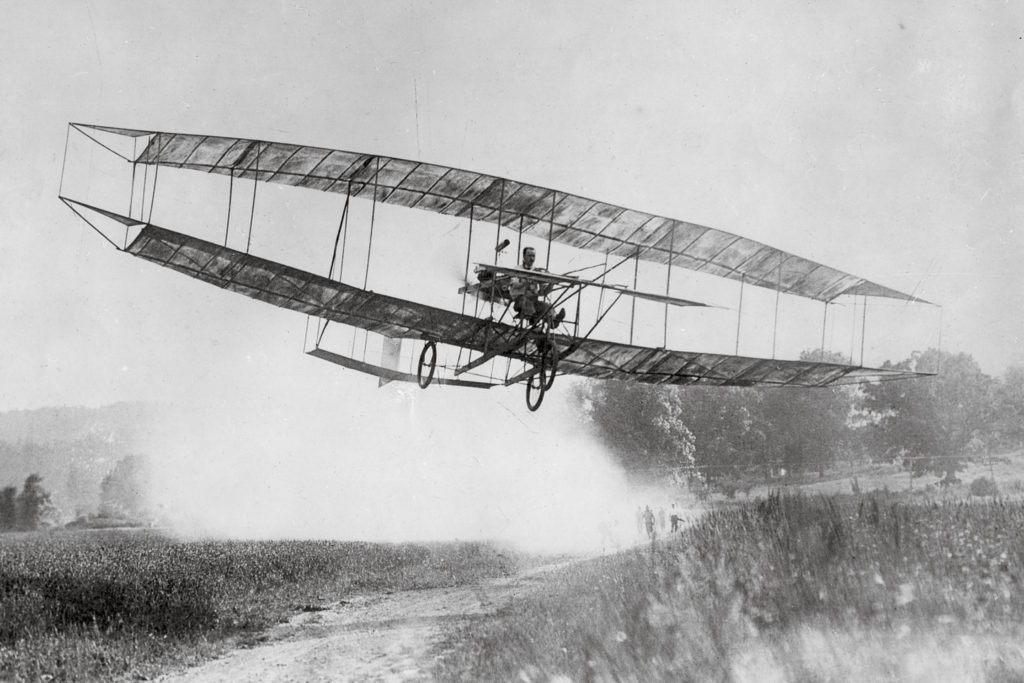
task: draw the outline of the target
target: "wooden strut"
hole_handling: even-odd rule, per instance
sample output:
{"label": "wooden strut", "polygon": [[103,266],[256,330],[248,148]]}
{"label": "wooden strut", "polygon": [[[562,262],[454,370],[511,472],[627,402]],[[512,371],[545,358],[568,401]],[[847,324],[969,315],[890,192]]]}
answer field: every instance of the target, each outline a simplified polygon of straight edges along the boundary
{"label": "wooden strut", "polygon": [[[493,261],[494,266],[498,264],[499,247],[501,243],[501,223],[502,219],[505,183],[502,178],[500,189],[500,195],[498,213],[498,219],[496,225],[496,232],[495,247]],[[494,318],[494,280],[492,279],[491,287],[490,306],[490,316]]]}
{"label": "wooden strut", "polygon": [[856,324],[857,300],[856,295],[852,295],[853,305],[853,309],[851,317],[851,334],[850,345],[849,362],[852,366],[854,360],[855,340]]}
{"label": "wooden strut", "polygon": [[[128,217],[132,218],[132,212],[135,207],[135,167],[138,156],[138,138],[132,138],[131,145],[131,190],[128,197]],[[125,224],[125,236],[124,249],[128,250],[128,235],[129,227]],[[142,218],[140,213],[139,218]]]}
{"label": "wooden strut", "polygon": [[518,230],[517,249],[516,251],[517,255],[517,259],[519,256],[522,252],[522,244],[523,222],[523,217],[521,214],[520,218]]}
{"label": "wooden strut", "polygon": [[505,182],[502,178],[500,189],[500,195],[498,213],[498,219],[496,223],[496,235],[494,261],[494,265],[497,265],[498,255],[498,248],[501,242],[500,237],[500,232],[502,225],[503,204],[505,191]]}
{"label": "wooden strut", "polygon": [[[469,370],[473,369],[494,358],[505,353],[508,353],[524,346],[529,340],[529,333],[522,334],[520,339],[513,343],[497,346],[491,349],[490,336],[485,333],[485,350],[477,359],[469,362],[457,368],[453,373],[457,376]],[[500,335],[511,337],[513,335]]]}
{"label": "wooden strut", "polygon": [[739,355],[740,333],[741,327],[743,300],[745,281],[745,274],[742,274],[740,281],[740,288],[738,309],[737,318],[736,338],[734,355]]}
{"label": "wooden strut", "polygon": [[551,247],[553,231],[553,220],[555,208],[555,198],[556,192],[552,190],[552,199],[551,212],[549,218],[549,227],[547,245],[546,262],[545,269],[550,270]]}
{"label": "wooden strut", "polygon": [[[468,285],[469,275],[469,268],[471,259],[472,237],[474,222],[474,213],[475,205],[471,204],[470,208],[469,235],[468,233],[466,263],[464,271],[464,280]],[[464,290],[461,307],[461,313],[465,316],[466,300],[469,291]],[[461,365],[461,359],[463,348],[459,347],[457,358],[457,365]],[[468,357],[471,358],[471,350]]]}
{"label": "wooden strut", "polygon": [[574,325],[574,336],[578,337],[579,333],[580,322],[581,302],[582,297],[579,295],[577,295],[576,300],[576,311]]}
{"label": "wooden strut", "polygon": [[[338,254],[338,246],[344,232],[347,241],[347,220],[350,203],[350,194],[347,193],[334,245],[332,252],[332,259],[329,268],[328,279],[333,278],[333,270]],[[342,243],[342,256],[339,271],[338,280],[341,281],[343,273],[344,257],[344,243]]]}
{"label": "wooden strut", "polygon": [[[493,277],[490,282],[490,290],[488,300],[490,313],[487,322],[494,320],[494,305],[496,289],[496,281]],[[485,330],[483,344],[483,352],[486,354],[489,348],[490,336]]]}
{"label": "wooden strut", "polygon": [[504,382],[504,386],[510,386],[524,380],[531,379],[540,372],[540,366],[533,366],[528,369],[526,369],[515,376],[507,377]]}
{"label": "wooden strut", "polygon": [[[632,298],[630,328],[630,345],[633,345],[634,331],[634,326],[636,302],[636,298]],[[634,274],[633,289],[637,290],[639,259],[640,250],[638,250],[635,256],[635,265]]]}
{"label": "wooden strut", "polygon": [[[132,218],[132,214],[134,202],[134,191],[136,182],[137,154],[137,138],[133,138],[133,150],[132,169],[131,184],[128,216]],[[126,240],[125,249],[127,246],[127,230],[126,233]]]}
{"label": "wooden strut", "polygon": [[[332,279],[335,261],[337,261],[339,240],[341,240],[342,248],[341,261],[339,265],[339,269],[338,282],[342,280],[345,250],[345,244],[347,241],[347,227],[350,202],[351,181],[348,182],[346,197],[332,253],[332,259],[329,268],[328,275],[328,279]],[[321,330],[318,321],[318,329],[319,331],[316,344],[317,349],[319,347],[330,321],[325,319]]]}
{"label": "wooden strut", "polygon": [[[343,272],[347,251],[347,227],[349,220],[349,214],[346,212],[345,219],[345,228],[342,236],[341,255],[339,266],[339,271],[338,280],[341,281],[343,277]],[[346,199],[346,205],[348,204],[351,196],[351,180],[347,180]]]}
{"label": "wooden strut", "polygon": [[144,220],[145,212],[145,201],[148,188],[148,172],[149,164],[144,164],[143,181],[143,185],[140,204],[140,220]]}
{"label": "wooden strut", "polygon": [[820,351],[820,360],[824,362],[826,347],[826,339],[827,317],[829,301],[824,302],[822,332],[822,337]]}
{"label": "wooden strut", "polygon": [[862,316],[861,339],[861,352],[860,365],[864,366],[864,356],[865,342],[866,322],[867,300],[867,295],[862,295]]}
{"label": "wooden strut", "polygon": [[[377,155],[375,164],[374,183],[374,188],[371,209],[371,222],[367,250],[366,263],[365,267],[363,289],[366,290],[368,285],[368,280],[371,258],[375,220],[375,213],[378,193],[379,163],[380,157]],[[364,337],[363,360],[365,360],[368,343],[368,331],[364,331]],[[355,334],[353,334],[353,341],[355,341]]]}
{"label": "wooden strut", "polygon": [[776,355],[777,327],[778,319],[779,302],[781,291],[781,277],[782,267],[785,257],[781,253],[777,271],[777,281],[773,325],[772,348],[772,359],[775,359]]}
{"label": "wooden strut", "polygon": [[364,276],[363,290],[367,289],[373,240],[373,236],[375,223],[375,214],[378,190],[379,162],[380,157],[377,156],[374,177],[374,189],[371,208],[371,223],[367,250],[366,265]]}
{"label": "wooden strut", "polygon": [[254,181],[253,193],[250,216],[249,230],[247,240],[245,253],[248,254],[250,252],[254,212],[257,192],[259,171],[259,163],[261,151],[261,143],[257,140],[256,145],[257,156],[256,154]]}
{"label": "wooden strut", "polygon": [[154,182],[151,197],[149,215],[147,222],[152,224],[152,216],[155,203],[155,197],[158,181],[160,165],[158,160],[154,171]]}
{"label": "wooden strut", "polygon": [[[494,260],[494,265],[497,265],[499,254],[498,248],[501,243],[501,230],[503,218],[503,208],[506,185],[505,180],[501,179],[498,213],[498,218],[496,224],[496,236]],[[496,282],[492,277],[491,286],[491,317],[494,318],[494,297]],[[493,382],[494,380],[493,371],[494,369],[492,365],[491,370],[488,374],[488,378]],[[490,340],[485,340],[485,357],[486,355],[487,342]],[[517,253],[516,257],[517,261],[519,257]]]}
{"label": "wooden strut", "polygon": [[[665,295],[667,299],[670,295],[671,273],[672,261],[674,254],[674,239],[675,231],[670,232],[670,247],[667,265],[666,290]],[[664,311],[663,335],[663,348],[668,349],[668,324],[669,304],[666,300]]]}
{"label": "wooden strut", "polygon": [[231,212],[233,200],[233,191],[234,169],[233,166],[230,170],[229,181],[229,193],[227,211],[225,232],[224,245],[227,249],[229,236]]}
{"label": "wooden strut", "polygon": [[[517,253],[517,259],[521,258],[522,250],[523,216],[521,214],[519,222],[516,255]],[[512,358],[509,356],[507,360],[504,381],[505,385],[509,386],[509,377],[511,370],[511,366]],[[549,252],[547,256],[551,256]]]}
{"label": "wooden strut", "polygon": [[[469,277],[469,270],[471,259],[472,236],[474,224],[474,205],[470,205],[469,227],[467,243],[467,248],[466,261],[464,271],[464,280],[468,285]],[[465,315],[466,300],[468,293],[468,287],[463,293],[461,308],[461,313]]]}
{"label": "wooden strut", "polygon": [[[603,270],[600,277],[600,284],[605,284],[607,273],[609,272],[608,265],[608,254],[606,251],[605,256]],[[599,289],[598,312],[600,312],[603,306],[603,301],[605,289],[603,287]]]}

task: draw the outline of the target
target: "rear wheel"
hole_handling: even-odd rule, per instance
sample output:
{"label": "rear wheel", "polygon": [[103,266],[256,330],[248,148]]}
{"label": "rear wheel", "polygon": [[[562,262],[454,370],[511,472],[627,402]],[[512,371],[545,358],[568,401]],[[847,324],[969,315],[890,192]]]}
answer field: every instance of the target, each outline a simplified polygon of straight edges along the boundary
{"label": "rear wheel", "polygon": [[545,380],[542,370],[528,379],[526,383],[526,401],[528,409],[532,412],[537,410],[541,405],[545,391]]}
{"label": "rear wheel", "polygon": [[424,346],[420,356],[417,372],[417,378],[419,386],[424,389],[428,387],[432,381],[436,366],[436,343],[432,341],[428,341]]}
{"label": "rear wheel", "polygon": [[558,362],[558,348],[550,339],[544,342],[542,347],[539,351],[539,360],[536,373],[527,380],[526,394],[528,408],[532,411],[536,411],[540,406],[543,400],[544,393],[552,386]]}

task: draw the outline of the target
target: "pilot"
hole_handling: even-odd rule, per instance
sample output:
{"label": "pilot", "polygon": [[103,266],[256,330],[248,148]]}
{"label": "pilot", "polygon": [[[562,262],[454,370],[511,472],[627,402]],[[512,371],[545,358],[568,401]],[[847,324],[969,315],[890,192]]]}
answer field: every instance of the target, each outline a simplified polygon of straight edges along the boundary
{"label": "pilot", "polygon": [[[549,283],[542,283],[529,278],[513,276],[509,286],[509,293],[513,300],[513,308],[521,318],[528,321],[532,324],[537,324],[544,316],[548,317],[551,327],[556,327],[563,321],[565,314],[564,308],[552,316],[551,305],[544,299],[554,286]],[[547,272],[544,268],[534,267],[536,252],[534,248],[528,246],[523,249],[520,268],[537,272]]]}

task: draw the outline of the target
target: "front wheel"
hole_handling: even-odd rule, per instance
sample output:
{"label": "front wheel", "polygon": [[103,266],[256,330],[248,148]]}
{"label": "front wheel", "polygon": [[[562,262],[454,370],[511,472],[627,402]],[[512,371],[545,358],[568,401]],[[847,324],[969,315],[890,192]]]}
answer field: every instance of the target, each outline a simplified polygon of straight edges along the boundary
{"label": "front wheel", "polygon": [[557,370],[559,361],[559,351],[557,346],[550,338],[546,343],[546,347],[541,357],[541,369],[540,373],[543,383],[543,387],[545,391],[549,390],[553,384]]}
{"label": "front wheel", "polygon": [[545,385],[546,381],[542,371],[526,380],[526,401],[528,409],[532,412],[536,411],[542,403],[545,391]]}
{"label": "front wheel", "polygon": [[424,389],[428,387],[432,381],[436,366],[436,343],[433,341],[428,341],[424,346],[420,356],[417,372],[417,380],[420,387]]}

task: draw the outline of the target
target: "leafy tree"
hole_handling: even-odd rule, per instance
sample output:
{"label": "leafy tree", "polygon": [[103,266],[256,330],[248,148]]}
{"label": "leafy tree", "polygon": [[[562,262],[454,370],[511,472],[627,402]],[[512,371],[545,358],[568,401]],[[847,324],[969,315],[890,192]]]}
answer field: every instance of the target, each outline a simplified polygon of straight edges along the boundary
{"label": "leafy tree", "polygon": [[[817,470],[821,475],[827,466],[834,463],[850,450],[852,438],[851,417],[860,404],[861,394],[855,386],[815,387],[763,389],[763,413],[764,427],[768,432],[766,447],[768,457],[772,462],[779,463],[788,471]],[[846,357],[839,353],[809,350],[801,353],[801,360],[846,364]]]}
{"label": "leafy tree", "polygon": [[122,515],[135,518],[143,516],[146,508],[145,489],[145,465],[142,459],[134,455],[129,455],[118,461],[111,472],[102,480],[100,487],[100,513],[115,516]]}
{"label": "leafy tree", "polygon": [[50,494],[42,485],[42,478],[37,474],[31,474],[26,479],[21,492],[16,500],[18,527],[23,530],[35,530],[45,523],[53,521],[56,511],[52,503]]}
{"label": "leafy tree", "polygon": [[[692,386],[655,386],[625,382],[588,382],[578,395],[596,431],[630,469],[660,470],[686,468],[706,480],[717,481],[740,477],[751,469],[773,463],[795,470],[811,467],[821,470],[847,447],[850,432],[849,419],[858,394],[849,388],[809,389],[768,389]],[[822,360],[820,351],[805,352],[806,359]]]}
{"label": "leafy tree", "polygon": [[999,446],[1006,448],[1019,448],[1024,446],[1024,366],[1010,366],[995,387],[993,405],[993,432]]}
{"label": "leafy tree", "polygon": [[18,512],[16,499],[17,493],[16,487],[10,486],[3,488],[0,492],[0,531],[10,531],[16,528],[18,523]]}
{"label": "leafy tree", "polygon": [[781,388],[764,391],[763,409],[765,426],[768,436],[766,442],[768,459],[781,465],[790,472],[813,470],[823,473],[825,468],[837,460],[846,452],[850,436],[851,393],[838,388]]}
{"label": "leafy tree", "polygon": [[682,404],[677,388],[616,381],[592,381],[577,386],[576,398],[581,403],[586,420],[592,424],[597,434],[616,454],[624,465],[632,471],[653,474],[673,473],[678,475],[693,468],[693,436],[682,420]]}
{"label": "leafy tree", "polygon": [[949,353],[931,349],[895,365],[885,364],[896,369],[939,368],[938,376],[908,381],[883,382],[865,385],[865,406],[871,413],[872,441],[879,452],[890,458],[903,457],[914,472],[944,474],[950,479],[963,468],[968,454],[985,447],[988,428],[992,423],[991,407],[994,385],[992,378],[984,374],[970,355]]}
{"label": "leafy tree", "polygon": [[677,390],[681,405],[681,420],[693,435],[696,467],[704,478],[713,481],[736,476],[752,466],[765,463],[765,445],[766,437],[761,410],[762,394],[757,390],[745,388],[691,386]]}

